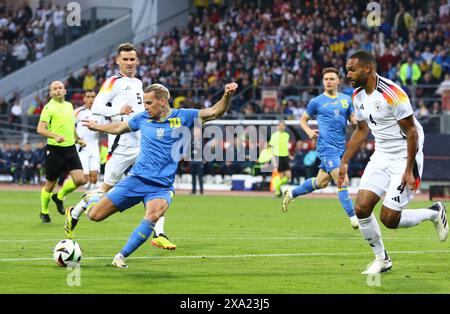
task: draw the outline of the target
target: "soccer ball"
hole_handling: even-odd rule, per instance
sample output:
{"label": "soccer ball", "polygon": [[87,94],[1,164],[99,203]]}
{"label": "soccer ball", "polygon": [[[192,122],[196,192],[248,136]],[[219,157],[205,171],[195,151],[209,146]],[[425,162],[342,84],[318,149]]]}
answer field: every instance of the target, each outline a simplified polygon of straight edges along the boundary
{"label": "soccer ball", "polygon": [[76,264],[80,263],[82,253],[81,249],[79,245],[76,241],[69,239],[65,239],[58,242],[53,251],[54,260],[59,266],[63,267],[67,267],[71,263],[76,263]]}

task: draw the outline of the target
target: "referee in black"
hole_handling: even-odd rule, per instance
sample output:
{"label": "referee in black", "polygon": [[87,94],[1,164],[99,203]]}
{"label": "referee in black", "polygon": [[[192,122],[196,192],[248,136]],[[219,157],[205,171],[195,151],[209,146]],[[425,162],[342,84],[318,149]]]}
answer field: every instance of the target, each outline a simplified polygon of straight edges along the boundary
{"label": "referee in black", "polygon": [[[69,102],[65,101],[66,90],[64,84],[59,81],[55,81],[50,84],[49,92],[51,99],[45,106],[42,111],[37,128],[37,132],[41,135],[47,138],[47,144],[45,157],[46,177],[46,181],[45,185],[41,191],[41,208],[40,217],[43,223],[51,223],[48,208],[50,198],[54,201],[60,214],[64,215],[65,211],[63,203],[63,198],[81,185],[83,185],[87,182],[82,169],[82,165],[75,147],[75,142],[85,147],[85,142],[77,136],[75,129],[74,106]],[[71,177],[67,179],[58,193],[52,194],[54,188],[59,177],[68,173]]]}

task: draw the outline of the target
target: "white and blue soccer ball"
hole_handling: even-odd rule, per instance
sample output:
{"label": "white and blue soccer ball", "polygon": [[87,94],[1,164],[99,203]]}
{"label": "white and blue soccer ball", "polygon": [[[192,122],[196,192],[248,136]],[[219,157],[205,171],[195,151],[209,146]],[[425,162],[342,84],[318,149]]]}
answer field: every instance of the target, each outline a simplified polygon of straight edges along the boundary
{"label": "white and blue soccer ball", "polygon": [[82,255],[82,251],[78,243],[71,239],[65,239],[57,243],[53,251],[54,260],[58,265],[62,267],[66,267],[73,263],[78,264],[80,263]]}

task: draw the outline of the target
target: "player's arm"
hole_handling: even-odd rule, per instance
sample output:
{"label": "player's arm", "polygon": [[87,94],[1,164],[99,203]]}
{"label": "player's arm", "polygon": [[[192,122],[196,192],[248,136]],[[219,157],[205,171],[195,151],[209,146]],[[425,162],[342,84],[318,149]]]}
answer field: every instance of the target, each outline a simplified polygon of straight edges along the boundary
{"label": "player's arm", "polygon": [[363,142],[366,138],[369,131],[369,128],[366,121],[357,121],[357,126],[352,135],[347,145],[347,147],[341,160],[341,166],[340,164],[338,183],[338,188],[341,188],[342,184],[344,181],[347,173],[349,161],[357,151]]}
{"label": "player's arm", "polygon": [[99,115],[107,117],[111,117],[124,114],[127,115],[131,114],[133,111],[131,105],[125,104],[121,107],[109,105],[107,104],[111,104],[114,97],[114,91],[113,89],[115,80],[113,79],[111,80],[106,80],[100,91],[95,98],[93,104],[91,108],[91,112],[96,115]]}
{"label": "player's arm", "polygon": [[85,147],[86,145],[86,143],[83,138],[79,137],[78,133],[76,131],[76,127],[74,131],[74,136],[75,142],[81,146],[81,147]]}
{"label": "player's arm", "polygon": [[83,124],[83,126],[88,127],[90,130],[103,132],[115,135],[131,132],[132,131],[129,126],[127,121],[122,121],[114,122],[106,124],[97,124],[96,121],[92,120],[82,120]]}
{"label": "player's arm", "polygon": [[415,161],[416,154],[418,150],[418,135],[414,120],[413,115],[407,117],[398,121],[397,121],[402,131],[406,137],[407,145],[407,162],[404,174],[402,180],[402,184],[403,186],[407,185],[410,190],[414,190],[418,187],[416,187],[415,179],[413,174],[413,170]]}
{"label": "player's arm", "polygon": [[56,142],[61,143],[65,141],[64,137],[52,132],[47,129],[48,126],[48,122],[44,121],[39,121],[37,128],[37,133],[47,138],[53,138]]}
{"label": "player's arm", "polygon": [[228,109],[231,102],[231,98],[238,88],[238,84],[234,83],[230,83],[225,85],[225,90],[223,95],[221,99],[212,107],[200,110],[199,116],[203,122],[216,119],[222,116]]}
{"label": "player's arm", "polygon": [[311,118],[307,112],[304,112],[301,117],[300,120],[300,125],[301,127],[305,132],[311,140],[316,140],[318,136],[319,132],[319,130],[318,129],[314,130],[309,127],[308,122]]}
{"label": "player's arm", "polygon": [[356,129],[357,127],[357,123],[356,114],[353,112],[352,112],[349,117],[348,120],[353,129]]}

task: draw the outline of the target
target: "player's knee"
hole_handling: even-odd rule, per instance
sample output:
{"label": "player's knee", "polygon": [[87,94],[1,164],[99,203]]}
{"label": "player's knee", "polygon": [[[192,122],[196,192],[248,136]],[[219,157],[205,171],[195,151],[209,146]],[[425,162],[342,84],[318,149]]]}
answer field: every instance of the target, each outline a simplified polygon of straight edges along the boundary
{"label": "player's knee", "polygon": [[380,214],[380,219],[384,226],[390,229],[396,229],[398,226],[400,220],[400,216],[395,214],[391,214],[390,212],[382,210]]}
{"label": "player's knee", "polygon": [[145,218],[145,219],[150,221],[154,223],[156,223],[165,213],[167,206],[160,206],[160,207],[153,209],[149,212],[146,213]]}
{"label": "player's knee", "polygon": [[356,202],[354,208],[356,216],[361,219],[369,217],[371,215],[373,208],[372,208],[367,204],[359,202]]}
{"label": "player's knee", "polygon": [[90,182],[93,183],[97,183],[98,177],[98,175],[96,174],[91,174],[90,177]]}
{"label": "player's knee", "polygon": [[80,186],[85,184],[89,181],[88,180],[84,175],[73,179],[73,181],[76,186]]}
{"label": "player's knee", "polygon": [[94,206],[87,214],[88,219],[92,221],[99,222],[103,220],[104,218],[100,211],[94,209],[96,208]]}
{"label": "player's knee", "polygon": [[398,226],[398,222],[390,217],[387,217],[382,215],[381,214],[380,219],[384,226],[390,229],[396,229]]}

